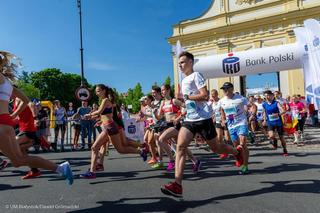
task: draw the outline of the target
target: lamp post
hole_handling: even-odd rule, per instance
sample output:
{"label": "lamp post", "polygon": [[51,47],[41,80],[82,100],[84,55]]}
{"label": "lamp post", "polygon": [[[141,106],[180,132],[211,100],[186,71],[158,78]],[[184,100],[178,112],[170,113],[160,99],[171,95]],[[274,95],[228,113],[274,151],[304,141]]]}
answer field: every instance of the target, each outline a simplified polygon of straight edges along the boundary
{"label": "lamp post", "polygon": [[82,34],[82,17],[81,4],[81,0],[77,0],[77,5],[79,10],[80,26],[80,46],[81,62],[81,86],[83,86],[84,76],[83,60],[83,49]]}

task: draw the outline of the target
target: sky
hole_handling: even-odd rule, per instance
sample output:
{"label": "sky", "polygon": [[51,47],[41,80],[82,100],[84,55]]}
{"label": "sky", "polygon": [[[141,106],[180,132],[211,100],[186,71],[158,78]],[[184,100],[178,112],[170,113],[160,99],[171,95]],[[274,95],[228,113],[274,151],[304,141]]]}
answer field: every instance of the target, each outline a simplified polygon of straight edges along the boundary
{"label": "sky", "polygon": [[[173,65],[170,46],[166,40],[172,35],[172,26],[183,20],[195,18],[203,14],[210,6],[212,0],[97,0],[82,0],[83,37],[84,55],[84,68],[85,76],[90,84],[102,83],[115,88],[120,92],[125,92],[140,82],[144,93],[148,93],[154,82],[162,83],[169,75],[173,82]],[[79,15],[76,0],[9,0],[1,2],[2,27],[0,31],[0,49],[12,52],[22,59],[23,69],[28,72],[39,71],[48,68],[57,68],[64,72],[80,74],[80,54]]]}

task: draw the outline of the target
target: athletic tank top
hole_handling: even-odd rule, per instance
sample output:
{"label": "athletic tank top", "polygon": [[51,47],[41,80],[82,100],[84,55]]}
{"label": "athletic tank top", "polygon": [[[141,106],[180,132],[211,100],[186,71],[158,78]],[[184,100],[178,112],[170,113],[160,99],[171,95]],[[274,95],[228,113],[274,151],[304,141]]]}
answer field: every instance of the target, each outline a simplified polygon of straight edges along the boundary
{"label": "athletic tank top", "polygon": [[4,78],[5,79],[3,84],[0,84],[0,100],[7,101],[9,101],[12,94],[13,87],[12,86],[8,79]]}
{"label": "athletic tank top", "polygon": [[257,107],[257,119],[258,121],[262,121],[263,119],[263,110],[264,112],[263,107],[263,103],[257,103],[259,102],[255,103]]}
{"label": "athletic tank top", "polygon": [[[36,132],[37,129],[36,128],[34,122],[34,118],[31,110],[29,106],[27,106],[19,115],[19,123],[18,121],[19,127],[19,131],[22,132]],[[16,103],[17,102],[14,102],[14,106],[13,111],[16,111],[17,108]]]}
{"label": "athletic tank top", "polygon": [[161,112],[165,114],[170,113],[178,114],[177,113],[179,112],[179,108],[173,103],[173,99],[171,99],[169,104],[165,104],[165,100],[164,103],[161,107]]}
{"label": "athletic tank top", "polygon": [[274,100],[272,100],[274,101],[270,104],[266,102],[263,103],[263,107],[265,110],[268,124],[272,126],[277,126],[282,125],[282,122],[279,109],[277,103],[278,105],[278,102]]}

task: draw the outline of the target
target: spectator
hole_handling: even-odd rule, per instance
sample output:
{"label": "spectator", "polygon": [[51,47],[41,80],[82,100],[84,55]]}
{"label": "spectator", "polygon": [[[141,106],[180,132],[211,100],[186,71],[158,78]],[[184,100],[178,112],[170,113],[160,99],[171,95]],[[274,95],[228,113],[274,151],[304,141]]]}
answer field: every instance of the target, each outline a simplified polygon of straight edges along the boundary
{"label": "spectator", "polygon": [[121,109],[121,111],[122,119],[125,120],[129,119],[130,117],[127,109],[124,104],[123,106],[122,104]]}
{"label": "spectator", "polygon": [[[48,138],[48,137],[46,129],[47,129],[48,114],[47,113],[42,107],[40,102],[36,104],[38,109],[38,111],[36,119],[37,135],[39,138],[43,138],[46,142]],[[44,151],[46,151],[45,149]]]}
{"label": "spectator", "polygon": [[66,113],[67,113],[67,115],[68,119],[72,117],[76,112],[76,111],[73,106],[73,103],[71,102],[69,102],[68,107],[68,109]]}
{"label": "spectator", "polygon": [[52,147],[56,152],[57,150],[57,142],[59,134],[59,130],[61,134],[61,138],[60,143],[61,141],[60,151],[64,151],[64,139],[66,128],[66,117],[67,117],[65,108],[61,106],[61,104],[59,100],[55,100],[57,101],[54,101],[55,108],[55,112],[54,112],[56,120],[55,123],[55,131],[54,144],[53,142]]}
{"label": "spectator", "polygon": [[86,101],[82,101],[82,105],[79,109],[78,107],[77,113],[81,116],[81,122],[80,120],[81,128],[81,137],[82,145],[80,149],[83,150],[85,149],[85,141],[86,135],[88,138],[88,148],[91,149],[91,145],[92,129],[92,123],[91,121],[84,118],[84,115],[88,114],[91,112],[91,108],[89,107],[88,106],[88,102]]}

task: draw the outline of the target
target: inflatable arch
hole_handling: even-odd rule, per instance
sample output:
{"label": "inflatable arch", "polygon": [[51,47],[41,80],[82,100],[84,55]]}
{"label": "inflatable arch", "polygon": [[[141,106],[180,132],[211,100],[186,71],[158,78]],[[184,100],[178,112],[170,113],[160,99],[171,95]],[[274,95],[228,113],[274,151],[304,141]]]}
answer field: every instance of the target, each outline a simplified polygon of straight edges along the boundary
{"label": "inflatable arch", "polygon": [[294,29],[297,39],[296,43],[272,47],[263,48],[245,51],[196,58],[194,68],[194,70],[203,74],[205,78],[214,78],[238,76],[243,76],[251,74],[258,74],[270,72],[302,68],[304,73],[306,97],[308,103],[314,103],[316,109],[320,109],[320,23],[313,19],[309,19],[304,22],[304,27],[301,27]]}

